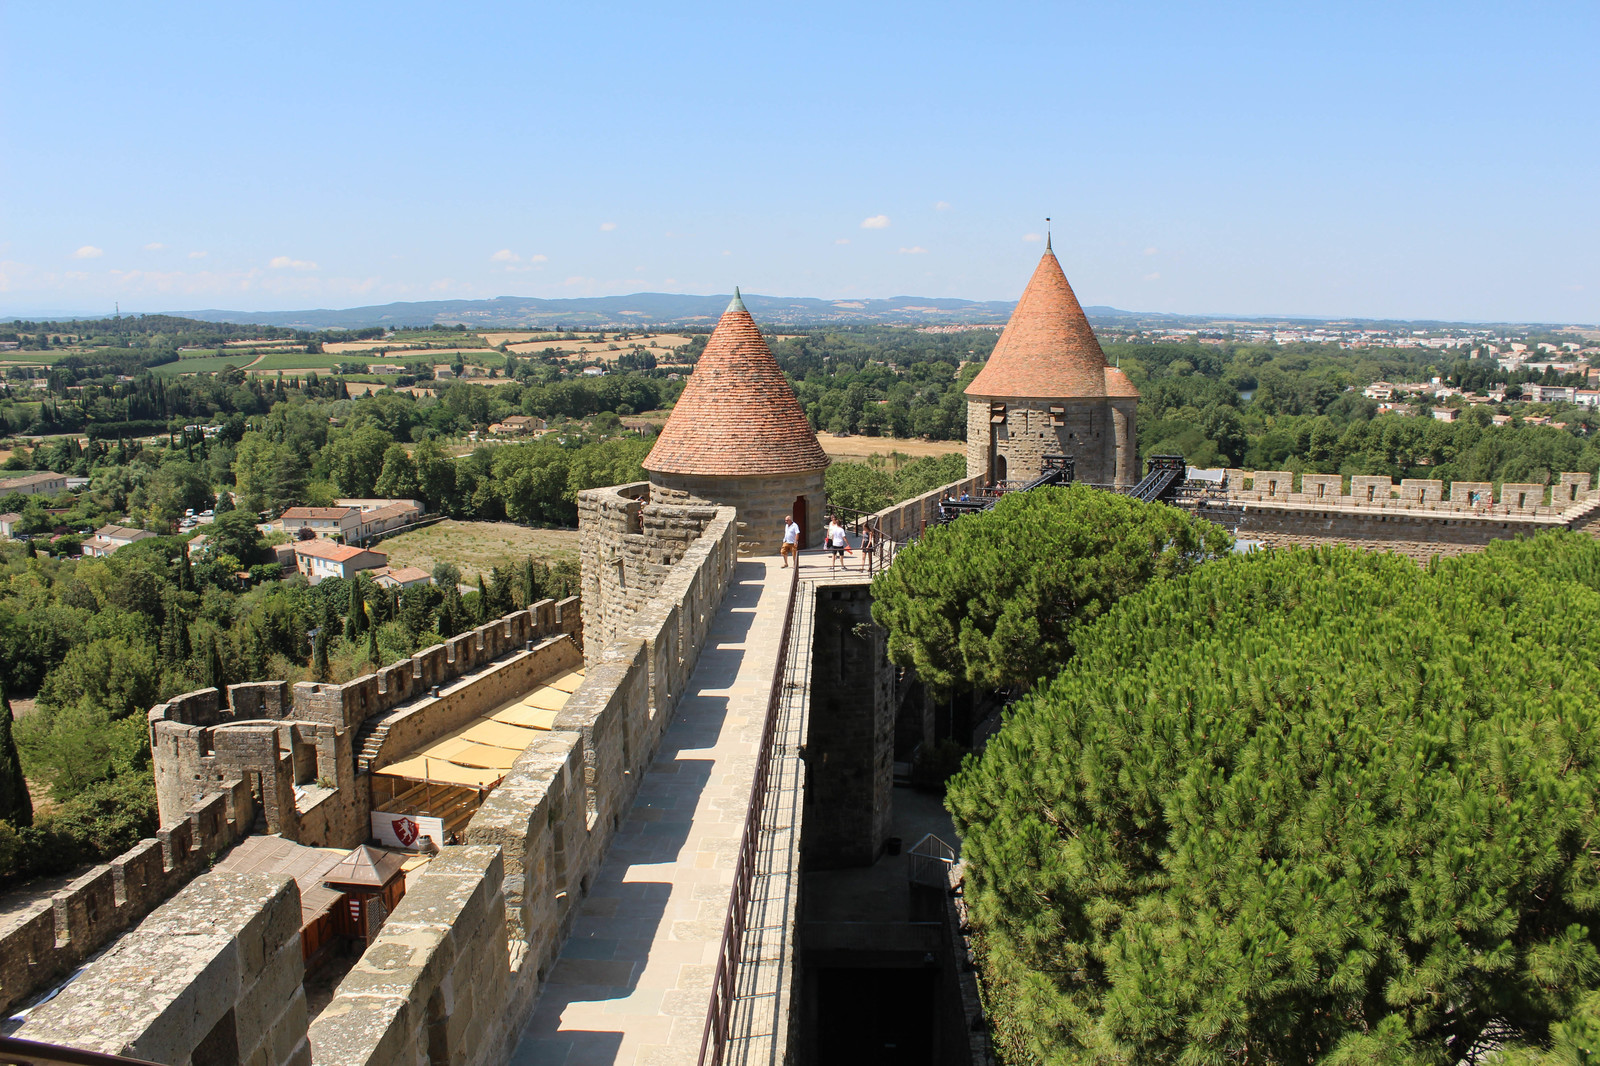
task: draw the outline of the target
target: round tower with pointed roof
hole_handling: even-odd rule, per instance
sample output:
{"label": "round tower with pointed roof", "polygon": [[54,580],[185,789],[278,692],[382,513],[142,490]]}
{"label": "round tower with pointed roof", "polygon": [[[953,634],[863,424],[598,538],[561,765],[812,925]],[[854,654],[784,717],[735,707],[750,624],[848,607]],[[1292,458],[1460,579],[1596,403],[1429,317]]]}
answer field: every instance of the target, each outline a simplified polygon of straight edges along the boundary
{"label": "round tower with pointed roof", "polygon": [[1136,390],[1122,370],[1109,366],[1096,337],[1049,243],[1047,248],[985,366],[965,391],[968,401],[967,474],[995,482],[1031,480],[1041,472],[1045,455],[1065,455],[1074,458],[1076,481],[1122,487],[1137,481]]}
{"label": "round tower with pointed roof", "polygon": [[738,508],[741,546],[757,554],[776,553],[781,542],[784,514],[791,514],[801,526],[803,543],[812,545],[820,539],[824,502],[824,472],[830,463],[791,388],[736,289],[661,433],[643,465],[649,475],[652,503],[701,502]]}

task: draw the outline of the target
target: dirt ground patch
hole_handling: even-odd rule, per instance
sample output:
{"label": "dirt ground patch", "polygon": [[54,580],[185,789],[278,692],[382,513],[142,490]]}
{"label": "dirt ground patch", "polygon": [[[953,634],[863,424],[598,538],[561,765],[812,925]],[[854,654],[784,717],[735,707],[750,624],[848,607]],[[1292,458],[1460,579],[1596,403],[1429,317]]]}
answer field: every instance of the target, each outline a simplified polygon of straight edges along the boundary
{"label": "dirt ground patch", "polygon": [[847,459],[862,460],[872,455],[887,455],[896,452],[915,458],[964,453],[966,446],[963,441],[933,441],[921,439],[903,439],[854,435],[841,436],[824,432],[817,435],[824,450],[832,457]]}
{"label": "dirt ground patch", "polygon": [[579,535],[577,530],[533,529],[506,522],[445,521],[384,540],[375,549],[388,554],[391,567],[415,566],[431,572],[436,563],[449,562],[460,568],[464,582],[473,583],[479,573],[486,575],[492,567],[519,564],[529,555],[546,562],[577,559]]}

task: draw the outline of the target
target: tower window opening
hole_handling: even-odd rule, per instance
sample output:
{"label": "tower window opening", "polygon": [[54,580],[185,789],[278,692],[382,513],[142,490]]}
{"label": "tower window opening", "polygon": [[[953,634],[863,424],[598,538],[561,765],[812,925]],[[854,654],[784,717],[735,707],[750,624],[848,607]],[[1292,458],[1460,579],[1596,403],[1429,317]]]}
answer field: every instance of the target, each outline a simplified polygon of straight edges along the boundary
{"label": "tower window opening", "polygon": [[1004,425],[1007,420],[1007,404],[1000,402],[991,402],[990,419],[992,424]]}
{"label": "tower window opening", "polygon": [[1066,423],[1064,405],[1051,405],[1049,408],[1050,424],[1054,427],[1063,427]]}

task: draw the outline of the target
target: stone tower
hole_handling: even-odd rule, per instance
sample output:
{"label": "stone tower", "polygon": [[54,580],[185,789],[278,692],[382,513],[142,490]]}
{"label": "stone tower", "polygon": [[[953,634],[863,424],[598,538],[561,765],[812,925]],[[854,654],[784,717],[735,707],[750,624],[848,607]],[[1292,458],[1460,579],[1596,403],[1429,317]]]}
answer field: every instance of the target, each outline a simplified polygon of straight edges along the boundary
{"label": "stone tower", "polygon": [[1096,337],[1048,242],[1047,248],[986,365],[964,392],[968,399],[967,474],[993,481],[1026,481],[1040,474],[1044,454],[1074,457],[1076,481],[1124,487],[1137,481],[1136,390],[1122,370],[1109,366]]}
{"label": "stone tower", "polygon": [[824,516],[824,472],[830,463],[789,384],[736,290],[644,465],[650,479],[652,503],[702,502],[738,508],[741,548],[760,554],[776,553],[781,542],[783,515],[792,514],[801,527],[803,544],[818,543]]}

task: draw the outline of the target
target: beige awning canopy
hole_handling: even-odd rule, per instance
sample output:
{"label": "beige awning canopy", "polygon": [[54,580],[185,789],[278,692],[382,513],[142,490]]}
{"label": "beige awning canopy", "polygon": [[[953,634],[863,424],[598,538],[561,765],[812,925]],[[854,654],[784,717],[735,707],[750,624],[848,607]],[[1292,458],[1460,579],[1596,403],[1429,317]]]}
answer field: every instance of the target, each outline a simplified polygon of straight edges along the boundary
{"label": "beige awning canopy", "polygon": [[539,732],[552,729],[557,715],[582,681],[585,673],[581,668],[553,676],[531,692],[510,702],[377,771],[375,775],[481,789],[495,786],[504,777],[523,750],[536,739]]}

